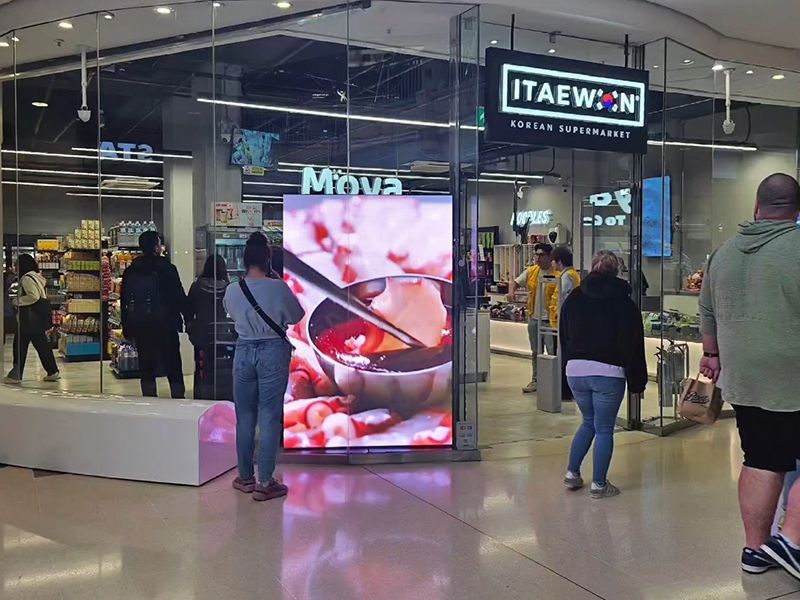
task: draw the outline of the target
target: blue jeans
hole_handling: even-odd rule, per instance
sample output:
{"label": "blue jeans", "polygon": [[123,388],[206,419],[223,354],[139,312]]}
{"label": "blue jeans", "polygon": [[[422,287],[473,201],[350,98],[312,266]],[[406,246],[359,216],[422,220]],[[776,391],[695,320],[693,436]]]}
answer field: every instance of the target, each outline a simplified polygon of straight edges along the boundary
{"label": "blue jeans", "polygon": [[568,377],[568,382],[584,420],[575,435],[572,443],[569,460],[569,471],[579,474],[581,465],[594,439],[593,482],[598,485],[605,485],[613,451],[613,436],[616,418],[624,396],[626,385],[626,379],[597,376],[588,377]]}
{"label": "blue jeans", "polygon": [[283,401],[288,382],[291,349],[282,339],[271,339],[258,341],[237,341],[234,362],[234,399],[236,414],[236,441],[239,476],[246,480],[254,478],[254,458],[256,425],[259,431],[258,464],[258,482],[267,485],[274,473],[281,436]]}

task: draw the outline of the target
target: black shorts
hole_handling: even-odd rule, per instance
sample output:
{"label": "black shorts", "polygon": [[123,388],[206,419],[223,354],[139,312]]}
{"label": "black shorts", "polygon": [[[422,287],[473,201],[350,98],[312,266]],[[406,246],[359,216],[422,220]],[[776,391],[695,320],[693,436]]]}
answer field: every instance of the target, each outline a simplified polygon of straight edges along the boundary
{"label": "black shorts", "polygon": [[745,456],[744,463],[746,467],[775,472],[790,472],[796,470],[796,461],[800,459],[800,412],[776,412],[754,407],[734,405],[737,425],[741,441],[741,446]]}

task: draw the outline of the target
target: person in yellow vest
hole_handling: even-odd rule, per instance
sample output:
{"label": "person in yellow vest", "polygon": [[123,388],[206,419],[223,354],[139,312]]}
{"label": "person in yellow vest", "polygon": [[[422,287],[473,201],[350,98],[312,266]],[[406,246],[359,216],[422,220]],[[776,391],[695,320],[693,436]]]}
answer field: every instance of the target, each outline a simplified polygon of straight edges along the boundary
{"label": "person in yellow vest", "polygon": [[553,266],[560,275],[560,286],[556,287],[555,292],[551,298],[549,308],[550,322],[553,328],[558,328],[558,318],[564,302],[571,292],[576,288],[580,286],[581,278],[573,264],[573,254],[571,249],[567,246],[560,246],[553,249],[552,256]]}
{"label": "person in yellow vest", "polygon": [[[524,393],[534,393],[537,389],[537,342],[540,326],[549,326],[549,320],[547,314],[543,309],[547,309],[550,305],[551,300],[557,289],[557,285],[553,283],[545,286],[545,298],[540,298],[538,293],[540,280],[543,275],[558,275],[552,264],[551,254],[553,249],[550,244],[539,243],[534,246],[535,259],[533,265],[528,267],[514,280],[509,283],[509,299],[513,301],[514,294],[519,287],[526,286],[528,293],[528,304],[527,309],[529,342],[533,354],[532,361],[532,378],[530,383],[522,389]],[[555,338],[549,335],[545,340],[545,348],[550,355],[555,355]],[[544,315],[544,319],[540,322],[540,315]]]}

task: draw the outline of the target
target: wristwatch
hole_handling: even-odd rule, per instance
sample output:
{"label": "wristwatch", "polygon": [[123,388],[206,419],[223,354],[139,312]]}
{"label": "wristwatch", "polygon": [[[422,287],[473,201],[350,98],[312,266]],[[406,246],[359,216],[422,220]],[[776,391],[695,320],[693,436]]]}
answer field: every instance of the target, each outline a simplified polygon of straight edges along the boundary
{"label": "wristwatch", "polygon": [[703,352],[703,356],[707,358],[717,358],[719,357],[719,353],[707,352]]}

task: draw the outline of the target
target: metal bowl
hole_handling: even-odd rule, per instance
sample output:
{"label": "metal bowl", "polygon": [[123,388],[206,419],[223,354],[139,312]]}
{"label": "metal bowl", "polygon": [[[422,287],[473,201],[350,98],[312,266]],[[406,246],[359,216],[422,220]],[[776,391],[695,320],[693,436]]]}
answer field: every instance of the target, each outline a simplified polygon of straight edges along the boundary
{"label": "metal bowl", "polygon": [[[353,413],[374,408],[387,408],[406,417],[410,416],[427,406],[448,404],[452,396],[452,354],[442,363],[422,369],[409,371],[375,371],[357,368],[339,361],[318,349],[317,340],[322,333],[354,317],[351,313],[327,298],[315,308],[308,320],[308,338],[322,368],[329,378],[336,383],[343,394],[351,395],[356,398]],[[387,278],[376,278],[351,284],[345,289],[355,297],[367,303],[385,289]],[[415,280],[424,279],[435,283],[439,289],[442,301],[448,312],[452,315],[452,285],[450,281],[428,276],[407,275],[390,277],[395,280]]]}

